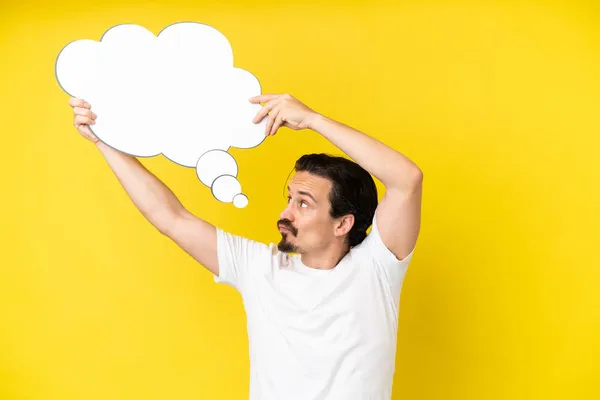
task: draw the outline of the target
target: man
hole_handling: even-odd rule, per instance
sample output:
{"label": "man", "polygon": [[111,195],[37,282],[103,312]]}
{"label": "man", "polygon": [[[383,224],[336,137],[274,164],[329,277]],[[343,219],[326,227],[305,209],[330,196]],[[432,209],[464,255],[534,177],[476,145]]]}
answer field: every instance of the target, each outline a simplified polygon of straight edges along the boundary
{"label": "man", "polygon": [[[302,400],[317,399],[390,399],[395,365],[396,341],[401,286],[419,234],[423,174],[415,164],[403,155],[369,136],[317,113],[290,95],[268,94],[251,98],[251,103],[264,103],[254,120],[255,124],[268,117],[265,135],[274,135],[282,125],[295,130],[311,129],[325,137],[356,162],[323,154],[304,155],[295,163],[296,172],[288,186],[288,201],[277,224],[282,236],[281,243],[267,245],[228,233],[189,213],[170,190],[134,158],[114,150],[97,139],[89,128],[97,117],[83,99],[70,99],[75,115],[74,124],[81,134],[95,143],[136,206],[151,223],[214,274],[215,281],[231,285],[241,293],[246,311],[251,365],[250,399]],[[376,188],[371,173],[386,186],[386,193],[378,205]]]}

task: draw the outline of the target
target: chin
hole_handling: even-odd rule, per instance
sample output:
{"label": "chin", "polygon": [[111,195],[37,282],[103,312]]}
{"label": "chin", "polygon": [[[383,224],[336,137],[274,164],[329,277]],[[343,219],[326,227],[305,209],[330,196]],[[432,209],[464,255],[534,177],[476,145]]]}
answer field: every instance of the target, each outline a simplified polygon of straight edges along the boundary
{"label": "chin", "polygon": [[283,236],[281,240],[277,246],[278,250],[285,253],[297,253],[297,247],[292,243],[288,241],[286,236]]}

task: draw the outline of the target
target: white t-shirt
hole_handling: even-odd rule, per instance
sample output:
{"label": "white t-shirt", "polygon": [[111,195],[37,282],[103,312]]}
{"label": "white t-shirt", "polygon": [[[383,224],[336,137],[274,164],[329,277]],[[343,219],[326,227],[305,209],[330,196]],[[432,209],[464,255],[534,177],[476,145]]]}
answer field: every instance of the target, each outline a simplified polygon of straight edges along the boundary
{"label": "white t-shirt", "polygon": [[374,217],[371,231],[362,243],[355,247],[331,270],[316,270],[303,264],[299,255],[290,255],[279,251],[273,242],[268,245],[230,234],[217,228],[218,259],[220,275],[214,278],[216,282],[229,284],[238,290],[243,300],[247,318],[250,360],[250,400],[356,400],[390,400],[394,373],[400,294],[403,280],[414,250],[403,260],[398,260],[382,241]]}

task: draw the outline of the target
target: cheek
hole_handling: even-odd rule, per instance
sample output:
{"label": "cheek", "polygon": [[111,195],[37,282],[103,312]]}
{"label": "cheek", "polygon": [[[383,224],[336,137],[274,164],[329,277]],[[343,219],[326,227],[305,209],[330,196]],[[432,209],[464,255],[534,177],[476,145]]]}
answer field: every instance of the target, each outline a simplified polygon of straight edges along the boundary
{"label": "cheek", "polygon": [[314,226],[313,222],[309,219],[307,218],[297,217],[294,224],[296,228],[298,231],[298,235],[303,236],[309,235],[314,230]]}
{"label": "cheek", "polygon": [[297,221],[296,228],[297,226],[299,236],[310,237],[315,237],[320,238],[328,234],[330,227],[328,223],[321,220],[315,217],[311,217]]}

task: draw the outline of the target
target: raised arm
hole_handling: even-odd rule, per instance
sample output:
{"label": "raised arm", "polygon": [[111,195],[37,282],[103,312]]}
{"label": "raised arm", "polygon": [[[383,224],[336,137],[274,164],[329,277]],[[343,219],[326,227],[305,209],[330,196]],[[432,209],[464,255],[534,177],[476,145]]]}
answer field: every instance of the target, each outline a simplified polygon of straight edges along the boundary
{"label": "raised arm", "polygon": [[385,193],[376,210],[377,226],[382,240],[388,249],[400,260],[408,256],[415,246],[420,232],[423,174],[419,167],[405,156],[374,138],[344,124],[316,114],[311,121],[310,128],[319,133],[335,145],[383,183],[386,189]]}
{"label": "raised arm", "polygon": [[134,157],[113,149],[98,139],[91,130],[90,126],[95,124],[96,115],[92,112],[90,104],[81,99],[71,98],[68,103],[74,110],[75,115],[74,124],[80,134],[94,143],[102,154],[129,197],[147,220],[160,232],[170,238],[195,259],[214,274],[218,276],[219,272],[217,257],[217,245],[216,228],[211,224],[193,215],[186,210],[171,190],[154,175],[149,171]]}
{"label": "raised arm", "polygon": [[420,229],[421,206],[423,173],[418,166],[402,154],[370,136],[346,125],[319,114],[288,94],[265,94],[248,99],[253,103],[266,103],[253,120],[256,124],[269,114],[265,134],[273,136],[282,125],[295,130],[310,129],[320,134],[346,154],[367,171],[381,181],[386,186],[386,192],[376,211],[378,229],[382,240],[388,249],[399,259],[404,259],[415,246]]}

